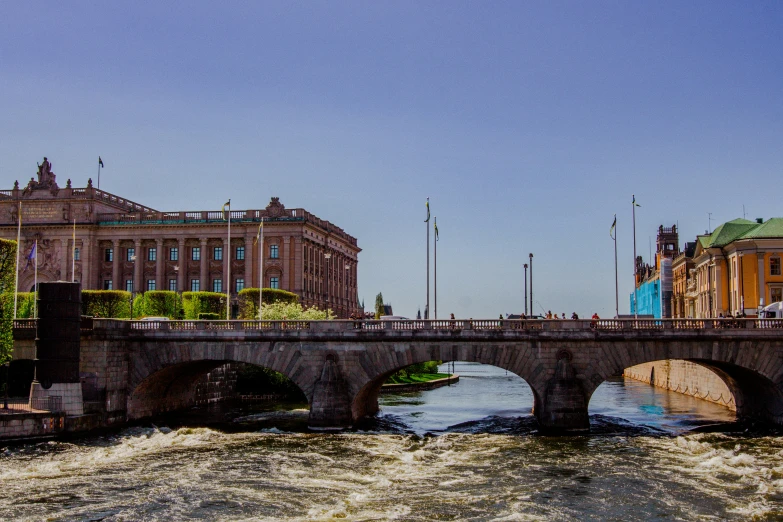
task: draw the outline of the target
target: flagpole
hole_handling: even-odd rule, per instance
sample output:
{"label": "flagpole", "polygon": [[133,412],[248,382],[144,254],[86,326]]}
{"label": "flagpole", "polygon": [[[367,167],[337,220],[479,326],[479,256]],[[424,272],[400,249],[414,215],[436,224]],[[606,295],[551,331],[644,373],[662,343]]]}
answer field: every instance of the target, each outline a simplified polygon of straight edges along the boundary
{"label": "flagpole", "polygon": [[37,275],[38,271],[37,254],[38,254],[37,249],[37,238],[35,239],[33,261],[34,265],[34,289],[35,293],[34,306],[34,318],[37,319],[37,294],[38,290],[37,285]]}
{"label": "flagpole", "polygon": [[615,317],[619,319],[619,301],[618,278],[618,265],[617,248],[617,244],[616,237],[617,239],[616,220],[616,213],[614,221],[615,225],[614,230],[614,235],[613,239],[614,243],[615,267],[616,306],[616,315]]}
{"label": "flagpole", "polygon": [[429,319],[430,307],[430,281],[429,274],[430,276],[429,267],[429,220],[430,216],[429,203],[429,197],[427,197],[427,209],[426,232],[427,249],[426,258],[426,266],[427,274],[426,279],[427,291],[426,300],[425,315],[425,319]]}
{"label": "flagpole", "polygon": [[434,319],[437,319],[438,315],[437,314],[437,244],[438,240],[437,227],[437,219],[438,218],[434,217],[434,224],[436,231],[434,246]]}
{"label": "flagpole", "polygon": [[231,305],[230,300],[231,272],[231,215],[230,198],[228,201],[228,228],[227,247],[227,251],[224,255],[224,262],[227,262],[227,283],[226,291],[227,297],[226,320],[230,320],[230,309]]}
{"label": "flagpole", "polygon": [[263,217],[261,218],[260,233],[260,239],[259,244],[260,248],[259,259],[259,320],[261,320],[261,315],[263,300],[262,294],[263,292],[263,261],[264,249],[263,244],[264,242]]}
{"label": "flagpole", "polygon": [[16,258],[15,283],[14,302],[14,311],[13,318],[16,319],[17,317],[17,307],[18,291],[19,269],[19,256],[21,248],[20,240],[22,217],[22,202],[19,200],[18,213],[17,251]]}
{"label": "flagpole", "polygon": [[75,253],[76,249],[75,242],[76,220],[75,217],[73,221],[72,248],[72,282],[76,282],[75,277]]}
{"label": "flagpole", "polygon": [[633,269],[634,277],[634,318],[638,320],[638,312],[637,289],[637,265],[636,242],[635,215],[635,210],[636,206],[635,199],[635,195],[632,195],[633,223],[633,243],[634,265],[634,271]]}

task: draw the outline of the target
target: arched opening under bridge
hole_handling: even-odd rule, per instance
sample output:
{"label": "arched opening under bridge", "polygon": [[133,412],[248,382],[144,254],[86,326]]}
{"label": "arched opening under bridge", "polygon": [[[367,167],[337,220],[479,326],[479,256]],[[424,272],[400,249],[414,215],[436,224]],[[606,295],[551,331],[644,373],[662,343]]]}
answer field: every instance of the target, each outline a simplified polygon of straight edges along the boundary
{"label": "arched opening under bridge", "polygon": [[236,401],[244,398],[247,403],[263,402],[261,408],[268,408],[276,402],[287,402],[301,408],[308,405],[308,399],[300,387],[284,375],[269,368],[252,364],[229,361],[203,360],[171,365],[154,372],[145,378],[133,389],[128,404],[128,419],[137,419],[150,417],[164,413],[187,409],[197,406],[213,406],[218,403]]}
{"label": "arched opening under bridge", "polygon": [[439,364],[438,372],[442,374],[453,374],[452,378],[439,380],[436,387],[430,388],[425,382],[419,388],[406,386],[401,390],[383,385],[394,372],[386,372],[366,385],[356,396],[355,401],[369,401],[374,397],[379,409],[377,415],[367,420],[369,424],[378,423],[382,427],[420,433],[450,431],[484,432],[488,431],[505,432],[518,430],[521,416],[529,427],[535,427],[535,422],[532,411],[535,400],[533,391],[526,381],[514,373],[499,367],[470,361],[454,361]]}
{"label": "arched opening under bridge", "polygon": [[673,359],[648,362],[628,368],[623,372],[610,377],[594,390],[589,399],[589,412],[591,416],[591,425],[597,421],[596,416],[618,417],[630,422],[675,431],[711,424],[728,423],[737,420],[756,420],[767,422],[783,417],[783,394],[773,381],[758,372],[731,363],[698,359]]}

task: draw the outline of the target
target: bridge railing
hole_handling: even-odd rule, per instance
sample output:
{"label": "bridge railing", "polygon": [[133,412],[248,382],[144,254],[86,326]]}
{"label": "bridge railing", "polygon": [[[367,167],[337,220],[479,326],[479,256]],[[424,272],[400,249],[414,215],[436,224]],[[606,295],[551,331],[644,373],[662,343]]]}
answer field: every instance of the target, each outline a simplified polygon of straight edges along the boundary
{"label": "bridge railing", "polygon": [[[93,329],[131,331],[302,331],[325,332],[367,330],[416,331],[458,331],[462,330],[495,331],[541,330],[548,331],[576,330],[595,331],[638,331],[736,329],[783,329],[783,319],[740,319],[728,318],[706,319],[623,319],[569,320],[489,320],[485,319],[433,320],[398,320],[392,321],[360,320],[304,321],[295,320],[277,321],[240,320],[222,321],[202,320],[138,321],[82,318],[82,331],[88,331]],[[20,335],[36,328],[36,319],[16,319],[13,327]]]}

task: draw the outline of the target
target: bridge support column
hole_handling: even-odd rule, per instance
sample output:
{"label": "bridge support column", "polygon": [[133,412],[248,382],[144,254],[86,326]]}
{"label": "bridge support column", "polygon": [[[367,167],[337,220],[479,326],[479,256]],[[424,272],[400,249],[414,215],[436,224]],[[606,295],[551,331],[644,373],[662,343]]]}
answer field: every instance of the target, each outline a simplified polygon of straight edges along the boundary
{"label": "bridge support column", "polygon": [[320,430],[331,430],[347,428],[351,426],[352,418],[351,403],[348,386],[344,379],[336,362],[334,355],[328,354],[320,378],[315,384],[312,398],[308,425],[311,429]]}
{"label": "bridge support column", "polygon": [[559,354],[555,374],[550,380],[542,397],[536,397],[535,414],[542,432],[561,433],[584,432],[589,431],[589,424],[587,402],[586,397],[580,382],[576,379],[575,372],[571,363],[571,354],[564,351]]}

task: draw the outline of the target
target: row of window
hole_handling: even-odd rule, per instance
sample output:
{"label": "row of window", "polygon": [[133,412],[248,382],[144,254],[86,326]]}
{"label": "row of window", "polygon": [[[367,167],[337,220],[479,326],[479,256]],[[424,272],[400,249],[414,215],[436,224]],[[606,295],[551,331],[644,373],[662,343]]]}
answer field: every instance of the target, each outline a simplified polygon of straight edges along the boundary
{"label": "row of window", "polygon": [[[171,261],[179,261],[179,247],[172,247],[167,250],[169,250],[169,255],[168,259]],[[196,261],[201,261],[201,247],[191,247],[191,260]],[[218,261],[223,260],[223,247],[213,247],[213,254],[212,259]],[[274,259],[279,259],[279,249],[278,245],[269,245],[269,258]],[[157,261],[157,247],[147,248],[147,261]],[[104,251],[104,260],[109,263],[114,261],[114,248],[106,248]],[[245,260],[245,246],[238,246],[235,250],[235,260]],[[131,247],[126,249],[126,261],[136,261],[135,248]],[[79,249],[76,249],[75,259],[79,261]]]}
{"label": "row of window", "polygon": [[[223,293],[222,279],[212,279],[212,292]],[[243,290],[245,286],[245,282],[243,278],[237,278],[235,281],[235,287],[234,291],[238,293],[239,291]],[[200,279],[192,279],[190,282],[190,291],[200,291]],[[279,289],[279,277],[270,277],[270,288]],[[169,279],[168,290],[173,291],[178,291],[176,279]],[[156,290],[156,279],[147,280],[146,290]],[[129,292],[134,291],[132,278],[125,281],[125,290]],[[113,280],[104,280],[104,290],[113,290]]]}

